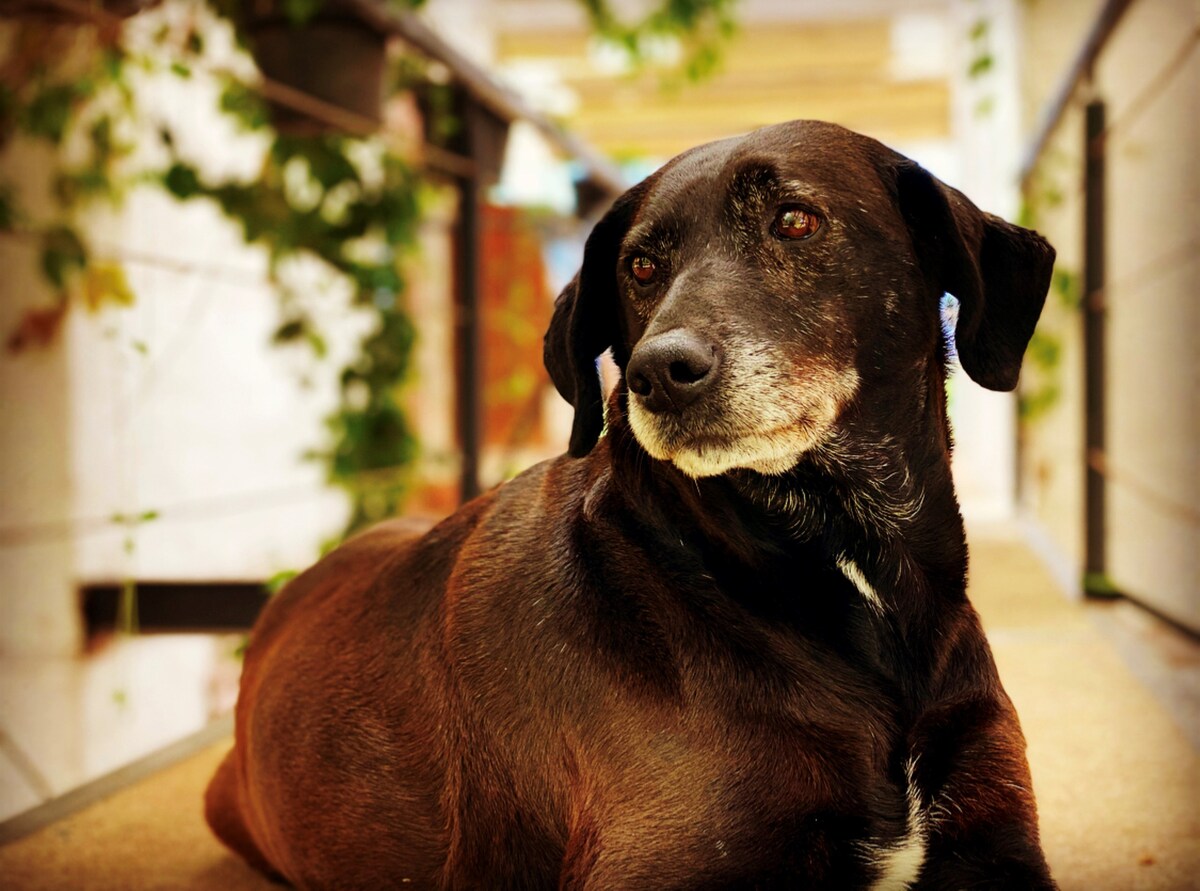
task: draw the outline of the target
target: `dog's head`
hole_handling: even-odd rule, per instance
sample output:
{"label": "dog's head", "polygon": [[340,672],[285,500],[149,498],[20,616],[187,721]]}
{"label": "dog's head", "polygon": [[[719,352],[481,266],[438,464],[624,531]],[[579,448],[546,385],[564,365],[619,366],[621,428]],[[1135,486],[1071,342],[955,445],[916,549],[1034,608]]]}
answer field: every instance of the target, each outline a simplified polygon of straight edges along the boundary
{"label": "dog's head", "polygon": [[579,273],[559,297],[545,342],[545,363],[559,392],[576,408],[569,453],[580,457],[592,449],[602,429],[602,403],[594,360],[610,346],[628,391],[628,420],[645,451],[693,476],[709,476],[740,467],[776,474],[791,468],[803,453],[830,436],[848,407],[901,381],[927,379],[929,364],[941,361],[940,298],[947,291],[960,301],[955,341],[962,366],[973,379],[989,389],[1012,390],[1048,288],[1055,251],[1039,236],[979,210],[961,194],[874,140],[826,123],[794,121],[688,151],[624,194],[591,232]]}

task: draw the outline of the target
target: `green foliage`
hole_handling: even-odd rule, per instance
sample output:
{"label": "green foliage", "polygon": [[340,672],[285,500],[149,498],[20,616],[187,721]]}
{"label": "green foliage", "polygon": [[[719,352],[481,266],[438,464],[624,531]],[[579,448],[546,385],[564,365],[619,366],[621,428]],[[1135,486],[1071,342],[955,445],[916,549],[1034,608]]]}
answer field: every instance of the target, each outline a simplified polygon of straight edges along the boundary
{"label": "green foliage", "polygon": [[968,69],[968,76],[972,78],[978,78],[986,74],[994,68],[995,60],[993,56],[988,52],[984,52],[974,57],[969,64]]}
{"label": "green foliage", "polygon": [[269,595],[273,595],[279,592],[289,582],[299,574],[298,570],[291,569],[279,571],[275,573],[265,582],[263,586],[265,590]]}
{"label": "green foliage", "polygon": [[1050,293],[1055,295],[1061,306],[1069,310],[1079,309],[1082,305],[1082,283],[1079,274],[1071,270],[1059,267],[1055,269],[1053,273],[1050,288]]}
{"label": "green foliage", "polygon": [[1037,367],[1043,369],[1051,369],[1056,368],[1061,358],[1062,348],[1061,341],[1057,338],[1040,331],[1036,331],[1030,340],[1026,355],[1027,359]]}
{"label": "green foliage", "polygon": [[242,131],[253,131],[262,129],[268,126],[270,121],[267,106],[260,94],[239,81],[229,77],[220,96],[219,103],[220,110],[235,119]]}
{"label": "green foliage", "polygon": [[87,261],[87,251],[77,233],[68,225],[58,225],[47,230],[44,235],[41,263],[43,272],[52,285],[60,291],[64,289],[72,272],[80,271],[85,268]]}
{"label": "green foliage", "polygon": [[1033,374],[1023,379],[1021,390],[1018,396],[1018,415],[1022,421],[1032,423],[1042,418],[1058,404],[1061,398],[1060,374],[1063,348],[1061,337],[1046,330],[1044,326],[1040,326],[1033,333],[1026,351],[1026,362]]}
{"label": "green foliage", "polygon": [[[32,221],[15,202],[13,187],[0,182],[0,231],[21,230],[39,242],[41,269],[63,309],[72,294],[80,294],[91,309],[114,297],[118,303],[126,302],[123,273],[109,265],[94,266],[87,245],[71,221],[71,210],[92,199],[118,203],[128,184],[119,167],[132,148],[119,138],[120,124],[132,114],[131,93],[127,83],[127,56],[119,46],[100,40],[94,48],[94,63],[80,75],[68,77],[59,72],[45,55],[64,48],[53,40],[54,31],[32,27],[16,32],[9,51],[17,57],[16,71],[28,67],[31,75],[0,82],[0,146],[18,135],[47,143],[50,155],[58,160],[50,185],[60,213],[48,221]],[[46,310],[29,310],[21,323],[22,330],[9,335],[9,348],[17,350],[52,339],[58,325],[42,329],[43,333],[25,336],[41,326],[37,317],[49,318]]]}
{"label": "green foliage", "polygon": [[[1045,314],[1032,336],[1026,354],[1032,374],[1029,379],[1023,380],[1018,400],[1019,417],[1023,422],[1036,423],[1060,403],[1062,391],[1061,383],[1063,346],[1061,337],[1049,329],[1051,323]],[[1063,177],[1074,175],[1069,160],[1062,152],[1051,149],[1044,154],[1026,186],[1017,223],[1028,228],[1036,228],[1045,213],[1061,206],[1066,197],[1060,182]],[[1048,295],[1058,307],[1069,312],[1078,311],[1082,305],[1082,283],[1079,273],[1060,264],[1053,271]]]}
{"label": "green foliage", "polygon": [[1044,213],[1061,207],[1066,197],[1062,182],[1064,178],[1076,179],[1079,175],[1078,164],[1067,156],[1061,149],[1050,148],[1043,154],[1031,175],[1024,192],[1022,206],[1017,222],[1027,228],[1036,228]]}
{"label": "green foliage", "polygon": [[[272,341],[283,348],[306,344],[318,361],[328,356],[327,338],[288,288],[282,271],[294,258],[317,258],[347,285],[357,306],[376,318],[354,357],[338,373],[341,402],[327,421],[328,443],[311,455],[324,462],[330,481],[346,489],[353,503],[349,531],[396,512],[406,489],[406,472],[418,450],[400,403],[400,389],[408,371],[415,332],[404,303],[404,262],[417,241],[420,178],[403,160],[376,141],[337,136],[297,137],[272,132],[269,106],[256,88],[240,81],[209,59],[202,15],[162,17],[150,56],[131,56],[116,29],[80,29],[94,41],[91,66],[66,76],[57,69],[54,37],[36,22],[13,43],[34,58],[29,75],[0,81],[0,146],[17,134],[49,144],[58,160],[52,185],[61,213],[48,223],[27,220],[13,198],[14,190],[0,181],[0,230],[18,230],[40,240],[42,271],[61,299],[56,309],[32,313],[10,344],[48,343],[72,294],[92,309],[104,303],[128,304],[134,299],[120,266],[96,261],[72,222],[74,211],[98,200],[118,203],[131,185],[148,182],[183,202],[211,201],[238,226],[245,242],[266,249],[282,313]],[[121,166],[133,151],[120,134],[145,133],[148,123],[136,103],[133,72],[191,79],[201,70],[223,81],[218,106],[243,131],[270,135],[270,148],[256,179],[208,181],[165,122],[152,127],[168,160],[154,171],[132,174]],[[733,33],[735,0],[664,0],[647,16],[633,25],[618,20],[606,0],[581,0],[601,36],[627,48],[633,61],[644,60],[663,39],[678,40],[685,48],[684,75],[699,79],[717,66],[720,44]],[[431,121],[431,139],[440,145],[454,140],[460,131],[451,87],[428,82],[418,61],[401,60],[394,73],[393,90],[420,89]],[[273,8],[298,28],[321,14],[327,0],[277,0]],[[210,0],[210,7],[233,22],[237,44],[244,46],[247,5],[233,0]],[[112,519],[126,529],[131,548],[137,527],[155,517],[150,514]],[[424,0],[388,0],[393,10],[421,7]],[[127,611],[131,628],[137,622],[132,601]]]}
{"label": "green foliage", "polygon": [[[196,169],[177,157],[163,175],[163,186],[180,200],[208,198],[239,226],[247,243],[265,246],[276,270],[284,260],[299,255],[315,256],[344,277],[351,286],[356,304],[376,314],[377,326],[362,342],[357,355],[340,373],[342,402],[327,422],[331,445],[311,453],[326,464],[330,481],[346,489],[352,500],[352,516],[347,533],[397,512],[405,490],[406,470],[417,454],[416,440],[399,402],[399,391],[409,369],[415,331],[400,299],[406,284],[399,270],[408,250],[415,244],[419,219],[418,179],[402,158],[345,136],[276,136],[256,180],[207,184]],[[325,339],[308,315],[298,311],[286,316],[272,338],[279,344],[307,343],[318,357],[326,353]],[[381,175],[368,179],[352,159],[365,149],[376,153]],[[358,253],[364,242],[371,246],[369,262]],[[303,203],[294,194],[298,188],[308,193]]]}
{"label": "green foliage", "polygon": [[62,142],[74,105],[86,97],[89,93],[83,85],[61,83],[49,85],[34,94],[23,110],[21,125],[30,135],[44,137],[56,145]]}
{"label": "green foliage", "polygon": [[1104,599],[1116,599],[1123,596],[1122,591],[1112,579],[1106,573],[1100,572],[1085,573],[1082,583],[1084,593],[1090,597]]}
{"label": "green foliage", "polygon": [[[991,49],[991,23],[985,16],[975,21],[967,32],[970,55],[967,68],[968,79],[984,83],[988,74],[993,71],[996,61]],[[989,117],[994,111],[996,102],[994,94],[987,92],[976,100],[973,110],[975,116],[979,118]]]}
{"label": "green foliage", "polygon": [[[1061,400],[1061,386],[1060,382],[1063,346],[1061,337],[1047,329],[1044,323],[1034,331],[1026,351],[1026,360],[1033,373],[1034,383],[1023,383],[1018,402],[1019,417],[1024,421],[1035,422],[1052,410]],[[1049,292],[1063,309],[1073,312],[1080,308],[1082,299],[1079,273],[1060,267],[1053,271]]]}
{"label": "green foliage", "polygon": [[682,67],[683,76],[690,81],[698,81],[712,74],[719,66],[722,46],[736,31],[735,10],[738,0],[664,0],[636,23],[625,22],[615,12],[610,0],[578,0],[584,7],[597,34],[602,38],[624,49],[635,66],[641,66],[653,61],[657,45],[665,39],[680,41],[685,51]]}

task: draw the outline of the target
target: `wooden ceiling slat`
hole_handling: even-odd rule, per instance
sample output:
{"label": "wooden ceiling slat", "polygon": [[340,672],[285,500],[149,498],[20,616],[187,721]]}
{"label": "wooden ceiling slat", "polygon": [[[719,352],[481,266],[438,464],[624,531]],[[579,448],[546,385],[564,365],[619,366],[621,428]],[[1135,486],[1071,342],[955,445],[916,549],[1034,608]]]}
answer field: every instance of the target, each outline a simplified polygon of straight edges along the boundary
{"label": "wooden ceiling slat", "polygon": [[[685,130],[677,127],[631,133],[615,132],[586,132],[586,137],[597,149],[617,159],[644,157],[667,159],[695,146],[744,132],[774,121],[764,121],[740,131],[716,131],[710,128],[696,127]],[[867,134],[889,145],[899,145],[944,136],[936,122],[923,118],[910,118],[885,125],[874,119],[858,120],[843,118],[837,122],[854,130]]]}
{"label": "wooden ceiling slat", "polygon": [[[890,24],[883,20],[836,24],[782,25],[778,27],[756,27],[739,31],[723,51],[723,69],[730,70],[783,65],[813,67],[832,65],[839,67],[855,67],[886,65],[890,55]],[[556,60],[573,65],[588,58],[594,39],[586,33],[566,31],[544,32],[502,32],[497,39],[497,58],[502,61],[518,58]]]}
{"label": "wooden ceiling slat", "polygon": [[500,35],[499,61],[536,60],[554,67],[565,85],[580,99],[578,109],[565,123],[601,150],[619,155],[670,156],[689,147],[794,117],[830,120],[893,142],[946,137],[950,128],[950,87],[945,79],[895,80],[891,73],[891,23],[885,19],[848,22],[808,22],[746,27],[726,49],[720,71],[706,81],[664,91],[659,73],[646,72],[631,78],[606,74],[587,63],[590,37],[584,32],[514,32]]}
{"label": "wooden ceiling slat", "polygon": [[729,102],[740,104],[748,98],[758,101],[794,101],[798,99],[817,102],[855,101],[884,94],[902,96],[918,96],[940,105],[949,94],[949,87],[943,80],[928,79],[899,82],[873,78],[813,81],[801,79],[781,78],[773,80],[746,78],[739,75],[697,86],[678,93],[667,93],[623,83],[592,83],[571,85],[585,111],[617,103],[642,107],[702,106]]}
{"label": "wooden ceiling slat", "polygon": [[690,121],[721,123],[737,128],[741,122],[785,119],[791,117],[815,117],[829,119],[871,116],[887,119],[928,110],[947,112],[949,107],[949,93],[943,85],[924,82],[873,91],[831,91],[823,95],[797,93],[792,94],[729,96],[723,100],[701,103],[647,104],[615,97],[611,101],[591,103],[583,107],[572,119],[577,127],[588,130],[614,126],[657,124],[684,125]]}

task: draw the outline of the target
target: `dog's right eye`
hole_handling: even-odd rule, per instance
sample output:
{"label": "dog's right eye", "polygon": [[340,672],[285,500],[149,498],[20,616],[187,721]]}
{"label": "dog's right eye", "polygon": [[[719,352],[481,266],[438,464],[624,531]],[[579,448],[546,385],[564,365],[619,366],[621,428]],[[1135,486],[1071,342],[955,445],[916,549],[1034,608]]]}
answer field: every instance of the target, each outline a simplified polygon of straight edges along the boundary
{"label": "dog's right eye", "polygon": [[636,280],[641,283],[647,283],[653,279],[656,271],[656,266],[652,259],[646,256],[637,256],[632,259],[630,266],[631,273]]}
{"label": "dog's right eye", "polygon": [[794,206],[786,206],[777,213],[774,225],[774,231],[778,236],[793,240],[803,240],[812,236],[820,227],[820,219],[814,214],[802,208]]}

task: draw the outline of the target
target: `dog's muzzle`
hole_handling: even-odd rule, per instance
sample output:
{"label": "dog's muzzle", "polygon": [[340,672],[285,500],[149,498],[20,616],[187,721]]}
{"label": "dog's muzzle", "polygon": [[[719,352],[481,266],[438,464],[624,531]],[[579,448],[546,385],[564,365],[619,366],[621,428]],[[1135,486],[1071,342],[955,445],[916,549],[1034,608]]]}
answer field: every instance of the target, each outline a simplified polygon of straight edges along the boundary
{"label": "dog's muzzle", "polygon": [[717,378],[720,363],[718,352],[714,346],[687,329],[677,328],[642,341],[635,348],[628,363],[626,375],[630,391],[639,397],[642,407],[654,414],[669,412],[678,413],[708,392]]}

